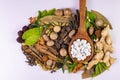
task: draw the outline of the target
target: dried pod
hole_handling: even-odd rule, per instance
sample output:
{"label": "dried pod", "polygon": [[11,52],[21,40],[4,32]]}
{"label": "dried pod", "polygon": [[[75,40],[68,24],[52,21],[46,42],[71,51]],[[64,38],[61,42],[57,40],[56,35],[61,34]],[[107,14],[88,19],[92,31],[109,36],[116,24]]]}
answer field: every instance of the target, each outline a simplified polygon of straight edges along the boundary
{"label": "dried pod", "polygon": [[71,16],[72,14],[72,10],[70,8],[66,8],[65,10],[64,8],[64,15],[67,16]]}
{"label": "dried pod", "polygon": [[71,30],[69,34],[68,35],[71,39],[72,37],[75,33],[76,31],[75,30]]}
{"label": "dried pod", "polygon": [[94,32],[94,27],[92,25],[89,29],[89,35],[92,35]]}
{"label": "dried pod", "polygon": [[96,29],[95,34],[97,37],[98,38],[102,37],[101,36],[101,30],[97,30]]}
{"label": "dried pod", "polygon": [[102,19],[96,19],[95,24],[97,25],[95,26],[103,27],[104,22],[103,21]]}
{"label": "dried pod", "polygon": [[61,9],[57,9],[55,12],[55,15],[58,16],[62,16],[63,15],[63,11]]}

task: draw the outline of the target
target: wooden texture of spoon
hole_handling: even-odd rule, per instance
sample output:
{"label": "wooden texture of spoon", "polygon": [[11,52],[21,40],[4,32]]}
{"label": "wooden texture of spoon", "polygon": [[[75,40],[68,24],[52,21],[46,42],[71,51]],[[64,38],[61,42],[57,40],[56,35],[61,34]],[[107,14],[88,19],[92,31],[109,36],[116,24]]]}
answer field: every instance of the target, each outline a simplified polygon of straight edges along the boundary
{"label": "wooden texture of spoon", "polygon": [[[92,58],[93,54],[93,50],[94,48],[93,47],[93,43],[89,36],[88,35],[85,25],[86,21],[85,18],[86,20],[86,0],[82,0],[78,1],[80,2],[80,9],[79,7],[80,15],[80,25],[76,34],[75,33],[75,37],[74,35],[69,45],[69,54],[73,61],[80,63],[88,61]],[[87,41],[89,44],[90,42],[91,50],[91,55],[89,56],[87,56],[87,58],[83,60],[78,61],[77,59],[72,57],[71,52],[71,46],[76,39],[83,39]]]}

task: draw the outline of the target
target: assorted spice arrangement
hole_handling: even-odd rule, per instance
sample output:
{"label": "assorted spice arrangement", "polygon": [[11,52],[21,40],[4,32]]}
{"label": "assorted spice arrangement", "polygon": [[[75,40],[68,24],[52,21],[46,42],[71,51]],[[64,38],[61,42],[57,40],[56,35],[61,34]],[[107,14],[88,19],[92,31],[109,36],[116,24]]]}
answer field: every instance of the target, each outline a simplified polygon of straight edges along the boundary
{"label": "assorted spice arrangement", "polygon": [[[70,8],[67,8],[63,9],[54,9],[48,10],[38,11],[38,16],[32,17],[29,18],[30,22],[28,25],[23,27],[22,30],[18,31],[18,36],[17,41],[21,44],[21,48],[23,52],[27,59],[27,63],[32,66],[37,65],[39,65],[45,70],[53,72],[61,68],[64,74],[64,70],[68,70],[69,74],[71,72],[75,73],[78,71],[83,71],[82,76],[82,78],[96,77],[97,76],[106,70],[113,64],[115,59],[111,56],[111,53],[113,53],[112,40],[110,35],[108,31],[112,29],[111,25],[107,19],[100,13],[96,11],[86,11],[86,31],[88,32],[89,36],[93,42],[94,48],[94,53],[92,59],[86,62],[84,62],[80,65],[72,60],[69,55],[68,48],[70,42],[72,38],[76,33],[78,29],[80,23],[80,19],[79,15],[80,15],[79,11],[77,9],[74,13]],[[74,43],[71,47],[72,47],[73,57],[77,57],[78,60],[83,60],[87,57],[86,56],[90,55],[90,48],[91,50],[90,44],[83,40],[77,39]],[[77,44],[78,41],[81,44]]]}

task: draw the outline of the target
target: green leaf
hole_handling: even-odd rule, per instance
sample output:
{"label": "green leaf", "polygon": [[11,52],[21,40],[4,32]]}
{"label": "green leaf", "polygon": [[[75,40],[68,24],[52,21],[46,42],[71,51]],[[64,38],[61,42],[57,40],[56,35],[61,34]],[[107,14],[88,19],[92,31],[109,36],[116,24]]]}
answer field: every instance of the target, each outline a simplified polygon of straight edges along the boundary
{"label": "green leaf", "polygon": [[96,17],[96,15],[92,12],[90,12],[89,15],[89,17],[91,21],[95,21]]}
{"label": "green leaf", "polygon": [[47,15],[47,10],[43,10],[42,13],[41,18]]}
{"label": "green leaf", "polygon": [[64,65],[62,67],[62,72],[64,73],[65,72]]}
{"label": "green leaf", "polygon": [[94,66],[94,70],[93,77],[95,77],[102,73],[103,71],[108,69],[107,65],[103,62],[100,62]]}
{"label": "green leaf", "polygon": [[39,11],[38,12],[37,20],[41,18],[42,17],[42,13],[43,12]]}
{"label": "green leaf", "polygon": [[25,44],[30,46],[31,45],[35,44],[38,40],[39,38],[39,36],[35,35],[33,35],[29,37],[25,40]]}
{"label": "green leaf", "polygon": [[93,41],[97,39],[96,35],[94,33],[91,37],[91,38]]}
{"label": "green leaf", "polygon": [[86,28],[87,30],[90,26],[95,24],[96,15],[92,12],[87,10],[86,13]]}
{"label": "green leaf", "polygon": [[86,20],[86,30],[88,30],[88,29],[91,25],[92,24],[88,21],[90,20]]}
{"label": "green leaf", "polygon": [[78,63],[75,62],[71,63],[65,65],[68,67],[68,71],[69,73],[73,71],[73,70],[77,64]]}
{"label": "green leaf", "polygon": [[55,14],[55,10],[57,9],[54,8],[52,9],[51,9],[47,11],[47,15],[54,15]]}
{"label": "green leaf", "polygon": [[33,28],[31,29],[30,29],[24,32],[23,36],[22,34],[22,39],[26,39],[32,35],[38,35],[39,33],[39,28]]}
{"label": "green leaf", "polygon": [[28,45],[32,45],[36,43],[41,35],[43,30],[43,27],[42,26],[40,27],[30,29],[23,33],[22,38],[24,41],[25,39],[25,44]]}
{"label": "green leaf", "polygon": [[108,66],[103,62],[101,62],[101,65],[104,69],[108,69]]}

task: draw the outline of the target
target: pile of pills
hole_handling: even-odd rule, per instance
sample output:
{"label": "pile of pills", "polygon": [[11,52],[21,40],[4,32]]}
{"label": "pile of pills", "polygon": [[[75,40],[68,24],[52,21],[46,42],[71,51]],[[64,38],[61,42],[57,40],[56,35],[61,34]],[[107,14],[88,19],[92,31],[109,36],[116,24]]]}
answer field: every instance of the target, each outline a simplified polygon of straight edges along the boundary
{"label": "pile of pills", "polygon": [[71,54],[73,58],[75,58],[80,61],[81,60],[87,59],[86,58],[87,56],[91,55],[91,48],[90,43],[89,43],[85,40],[83,39],[79,40],[81,39],[77,39],[76,42],[75,40],[71,46]]}

